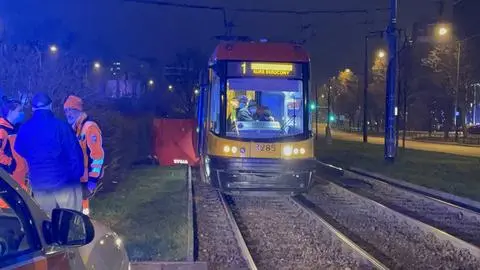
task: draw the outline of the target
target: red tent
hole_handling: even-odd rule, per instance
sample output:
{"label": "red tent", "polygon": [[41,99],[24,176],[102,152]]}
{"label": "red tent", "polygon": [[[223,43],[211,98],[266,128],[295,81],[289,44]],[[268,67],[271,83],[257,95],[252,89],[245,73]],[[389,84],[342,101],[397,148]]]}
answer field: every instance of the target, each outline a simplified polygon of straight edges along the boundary
{"label": "red tent", "polygon": [[198,159],[194,147],[194,139],[196,131],[196,122],[192,119],[154,119],[153,127],[154,135],[154,151],[158,159],[161,166],[167,166],[177,164],[187,164],[193,166],[197,165]]}

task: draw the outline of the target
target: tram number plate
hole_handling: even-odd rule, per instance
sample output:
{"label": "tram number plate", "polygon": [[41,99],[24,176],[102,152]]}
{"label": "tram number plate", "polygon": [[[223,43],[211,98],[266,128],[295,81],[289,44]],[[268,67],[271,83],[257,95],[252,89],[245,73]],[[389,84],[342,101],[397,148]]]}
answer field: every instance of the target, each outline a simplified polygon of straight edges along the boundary
{"label": "tram number plate", "polygon": [[274,144],[256,144],[256,150],[262,152],[275,152],[276,150],[276,148]]}

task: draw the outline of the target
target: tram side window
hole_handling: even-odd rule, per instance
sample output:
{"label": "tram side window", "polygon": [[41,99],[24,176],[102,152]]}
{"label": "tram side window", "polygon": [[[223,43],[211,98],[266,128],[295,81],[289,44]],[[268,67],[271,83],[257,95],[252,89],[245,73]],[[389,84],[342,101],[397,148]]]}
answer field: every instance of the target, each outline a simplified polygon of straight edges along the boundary
{"label": "tram side window", "polygon": [[219,77],[214,74],[212,79],[212,83],[210,99],[210,130],[216,134],[220,134],[220,81]]}

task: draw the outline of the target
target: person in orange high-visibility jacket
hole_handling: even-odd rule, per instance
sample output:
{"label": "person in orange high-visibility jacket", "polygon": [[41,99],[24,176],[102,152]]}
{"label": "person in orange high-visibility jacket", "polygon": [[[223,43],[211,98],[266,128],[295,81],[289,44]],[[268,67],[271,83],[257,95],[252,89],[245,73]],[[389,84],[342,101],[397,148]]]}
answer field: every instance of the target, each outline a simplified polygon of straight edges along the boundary
{"label": "person in orange high-visibility jacket", "polygon": [[96,190],[99,180],[103,176],[104,152],[102,142],[102,133],[97,123],[89,119],[83,108],[83,100],[75,95],[69,95],[64,104],[64,109],[67,120],[75,132],[83,151],[84,156],[85,172],[81,180],[84,192],[84,196],[82,204],[84,213],[89,215],[89,198],[93,195]]}
{"label": "person in orange high-visibility jacket", "polygon": [[[27,176],[28,168],[26,161],[21,156],[17,154],[13,147],[15,143],[17,129],[14,127],[24,121],[25,116],[23,110],[23,106],[20,101],[11,100],[3,96],[1,105],[0,130],[0,167],[10,174],[17,183],[28,192]],[[0,199],[0,208],[8,208],[8,206]]]}

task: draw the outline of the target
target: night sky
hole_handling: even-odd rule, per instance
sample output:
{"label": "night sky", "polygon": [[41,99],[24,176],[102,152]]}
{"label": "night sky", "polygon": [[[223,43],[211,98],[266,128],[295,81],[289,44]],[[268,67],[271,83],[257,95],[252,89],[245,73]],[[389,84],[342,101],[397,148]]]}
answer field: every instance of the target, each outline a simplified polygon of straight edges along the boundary
{"label": "night sky", "polygon": [[[199,48],[202,52],[210,54],[217,41],[212,36],[225,34],[222,12],[193,9],[185,9],[133,3],[120,0],[0,0],[0,16],[14,42],[22,42],[29,39],[38,39],[48,42],[60,43],[69,39],[73,50],[92,58],[97,57],[108,59],[124,55],[158,58],[163,64],[172,60],[176,52],[180,52],[188,48]],[[364,14],[336,15],[326,14],[301,16],[289,15],[241,13],[229,12],[228,16],[238,26],[233,29],[234,35],[246,35],[256,39],[264,37],[274,40],[299,40],[310,36],[306,45],[311,53],[314,73],[318,78],[333,75],[337,70],[347,67],[358,70],[362,67],[363,37],[368,30],[384,30],[389,16],[387,11]],[[246,0],[242,1],[212,0],[170,0],[174,2],[204,5],[223,6],[229,8],[251,8],[300,10],[329,9],[369,9],[389,7],[389,0],[301,0],[297,1],[285,0]],[[413,22],[434,16],[438,13],[433,0],[399,0],[399,22],[401,27],[411,28]],[[301,26],[311,24],[311,28],[302,33]],[[376,22],[369,25],[361,24],[367,20]],[[383,46],[380,41],[371,46]]]}

